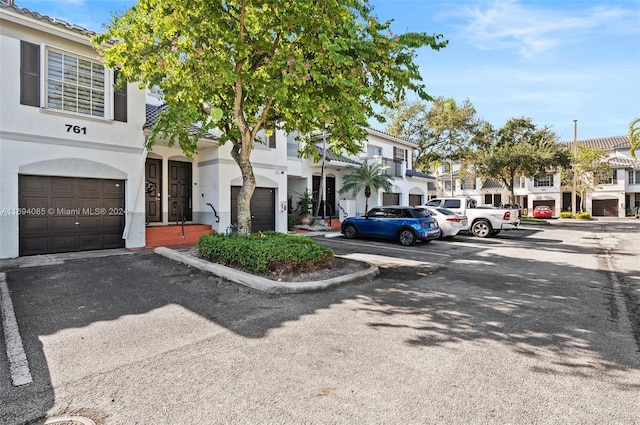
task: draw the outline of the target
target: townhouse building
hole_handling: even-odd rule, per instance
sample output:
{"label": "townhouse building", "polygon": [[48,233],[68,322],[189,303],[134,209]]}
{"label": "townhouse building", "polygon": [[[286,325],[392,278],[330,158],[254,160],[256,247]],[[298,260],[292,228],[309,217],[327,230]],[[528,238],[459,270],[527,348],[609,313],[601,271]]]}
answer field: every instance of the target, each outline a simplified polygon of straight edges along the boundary
{"label": "townhouse building", "polygon": [[[583,210],[596,217],[601,216],[624,217],[628,215],[636,208],[640,208],[640,163],[630,155],[631,144],[627,136],[609,137],[579,140],[578,143],[586,146],[602,148],[607,156],[606,161],[610,164],[611,172],[608,176],[599,176],[594,190],[587,194],[584,202],[577,193],[577,203],[584,206]],[[530,212],[538,205],[548,205],[557,217],[561,211],[571,211],[573,186],[564,184],[559,173],[551,173],[543,177],[534,179],[523,177],[517,179],[514,190],[515,196],[515,203]],[[504,185],[492,179],[480,178],[467,178],[463,180],[458,177],[459,165],[453,164],[453,174],[448,169],[440,168],[437,173],[438,179],[438,196],[468,196],[473,198],[480,204],[488,204],[498,206],[509,203],[510,193]],[[560,143],[569,149],[573,149],[573,141]],[[640,159],[640,150],[636,150],[636,157]]]}
{"label": "townhouse building", "polygon": [[0,214],[0,258],[55,252],[145,246],[144,202],[140,171],[144,166],[144,115],[135,112],[144,109],[145,95],[131,83],[118,90],[114,90],[115,72],[104,68],[96,59],[96,53],[90,42],[91,33],[83,28],[17,7],[10,2],[0,2],[0,9]]}
{"label": "townhouse building", "polygon": [[[214,130],[199,141],[197,156],[188,159],[179,148],[158,140],[149,151],[144,147],[151,128],[165,107],[158,90],[142,91],[133,83],[116,90],[117,73],[101,65],[90,41],[93,33],[81,27],[16,6],[12,1],[0,0],[0,168],[0,258],[61,252],[114,248],[140,248],[158,243],[154,236],[168,229],[172,235],[185,235],[185,225],[202,225],[210,231],[223,232],[237,221],[236,201],[242,182],[240,170],[230,154],[232,144],[219,144],[219,135]],[[384,204],[422,204],[435,189],[435,177],[412,170],[413,146],[410,142],[369,128],[363,152],[349,156],[333,156],[319,139],[317,146],[324,160],[320,163],[298,157],[297,135],[276,130],[270,135],[262,134],[254,145],[251,158],[257,185],[251,204],[253,230],[287,231],[289,205],[307,188],[324,200],[322,215],[335,217],[364,213],[364,194],[338,194],[345,175],[367,160],[381,163],[394,182],[392,193],[375,193],[369,200],[369,206]]]}

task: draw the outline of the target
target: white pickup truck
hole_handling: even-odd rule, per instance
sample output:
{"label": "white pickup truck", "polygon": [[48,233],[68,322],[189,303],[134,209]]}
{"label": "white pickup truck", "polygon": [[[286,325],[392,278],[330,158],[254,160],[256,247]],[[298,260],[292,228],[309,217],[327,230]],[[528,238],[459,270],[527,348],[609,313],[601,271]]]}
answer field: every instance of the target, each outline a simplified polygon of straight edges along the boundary
{"label": "white pickup truck", "polygon": [[432,199],[425,204],[428,206],[436,206],[446,208],[456,213],[467,217],[470,226],[469,230],[473,235],[484,238],[498,234],[502,230],[516,230],[520,223],[518,209],[500,209],[490,206],[478,206],[474,199],[466,197],[454,197],[452,198],[436,198]]}

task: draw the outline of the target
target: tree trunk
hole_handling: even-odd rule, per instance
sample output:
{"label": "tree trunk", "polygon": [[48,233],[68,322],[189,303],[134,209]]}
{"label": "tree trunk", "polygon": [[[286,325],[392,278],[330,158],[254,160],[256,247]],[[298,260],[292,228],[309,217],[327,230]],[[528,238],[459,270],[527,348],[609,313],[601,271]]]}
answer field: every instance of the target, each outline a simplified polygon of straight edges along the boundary
{"label": "tree trunk", "polygon": [[235,142],[231,152],[232,156],[240,168],[241,171],[243,184],[238,195],[237,205],[238,217],[238,231],[243,234],[251,234],[251,213],[250,204],[256,185],[255,177],[250,160],[250,156],[253,140],[251,133],[243,134],[243,139],[242,143]]}

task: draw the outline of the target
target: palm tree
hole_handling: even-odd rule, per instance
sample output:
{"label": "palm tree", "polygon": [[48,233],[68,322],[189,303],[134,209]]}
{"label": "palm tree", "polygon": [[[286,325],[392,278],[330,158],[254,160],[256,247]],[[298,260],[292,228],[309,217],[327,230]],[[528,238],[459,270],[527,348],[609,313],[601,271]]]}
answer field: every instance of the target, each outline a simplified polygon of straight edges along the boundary
{"label": "palm tree", "polygon": [[629,138],[631,143],[630,154],[635,160],[636,157],[635,150],[640,148],[640,116],[631,122],[629,126]]}
{"label": "palm tree", "polygon": [[365,200],[365,214],[368,210],[368,200],[374,190],[376,192],[382,188],[387,192],[392,191],[392,183],[391,176],[385,173],[386,168],[377,163],[369,164],[366,160],[360,167],[354,170],[349,174],[345,176],[342,187],[338,192],[341,194],[351,191],[354,197],[364,188]]}

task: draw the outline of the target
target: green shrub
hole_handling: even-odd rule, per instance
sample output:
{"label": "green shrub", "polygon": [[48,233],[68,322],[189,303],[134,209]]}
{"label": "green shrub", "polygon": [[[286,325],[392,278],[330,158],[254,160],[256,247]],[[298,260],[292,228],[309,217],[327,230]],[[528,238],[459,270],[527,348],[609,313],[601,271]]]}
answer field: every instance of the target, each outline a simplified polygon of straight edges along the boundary
{"label": "green shrub", "polygon": [[306,237],[270,231],[249,235],[245,235],[236,233],[229,236],[221,234],[209,234],[201,236],[198,243],[198,253],[201,258],[229,266],[241,268],[251,273],[263,273],[276,270],[280,272],[295,271],[306,271],[331,264],[334,257],[333,251],[320,245],[311,239]]}
{"label": "green shrub", "polygon": [[287,215],[287,227],[288,231],[290,231],[294,229],[295,225],[295,215],[291,213],[290,213],[288,214]]}
{"label": "green shrub", "polygon": [[577,213],[576,216],[577,219],[591,219],[590,213],[588,212],[579,212],[581,213]]}
{"label": "green shrub", "polygon": [[564,211],[559,213],[559,218],[572,218],[573,216],[571,212],[567,211]]}

